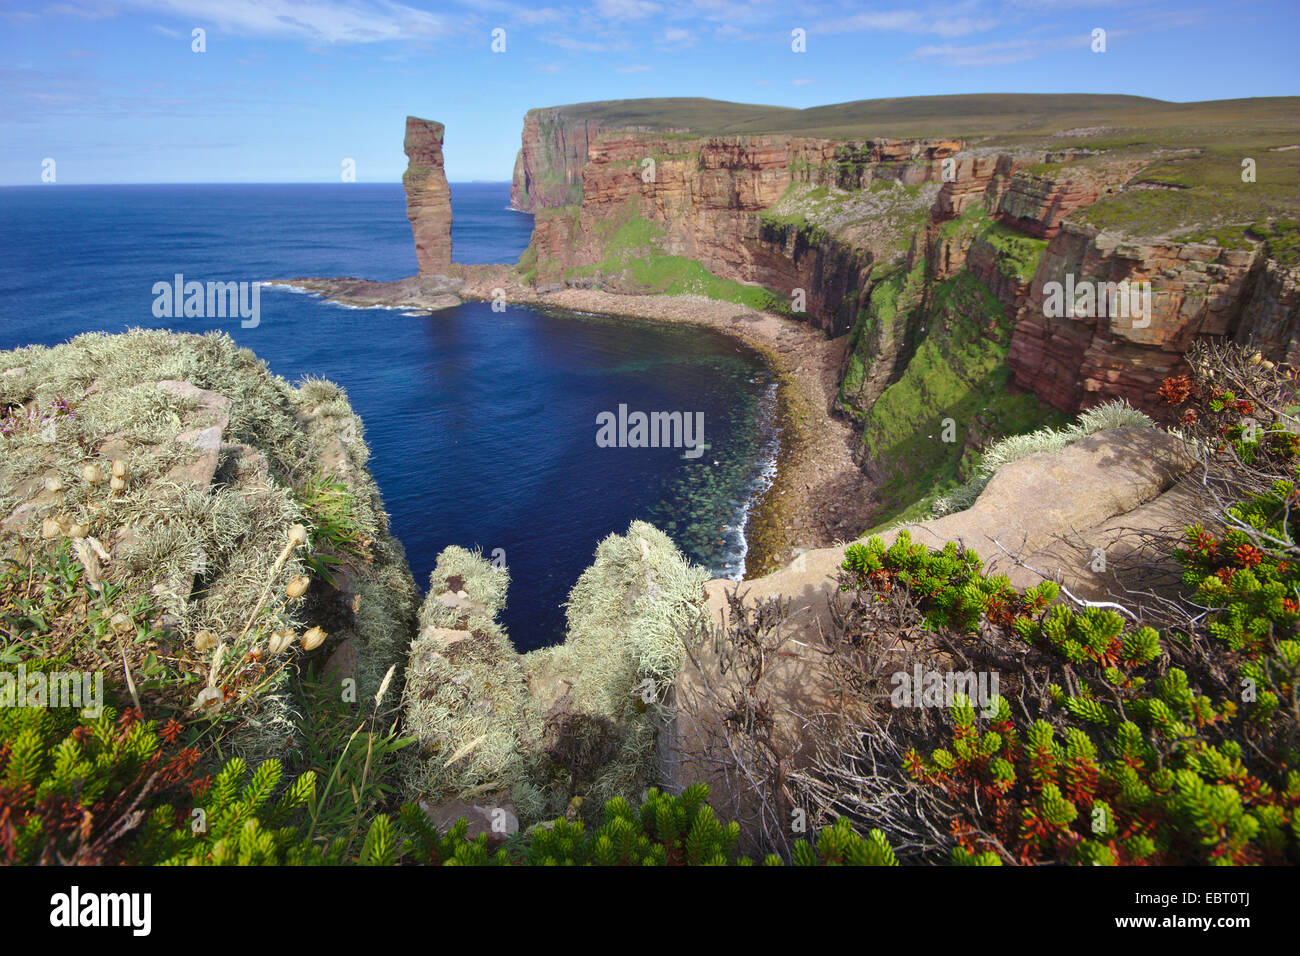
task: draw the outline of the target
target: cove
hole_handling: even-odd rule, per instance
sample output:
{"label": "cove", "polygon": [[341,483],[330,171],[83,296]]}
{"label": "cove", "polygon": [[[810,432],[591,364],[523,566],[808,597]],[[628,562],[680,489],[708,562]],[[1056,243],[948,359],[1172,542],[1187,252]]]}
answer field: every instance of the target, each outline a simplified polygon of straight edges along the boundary
{"label": "cove", "polygon": [[[512,306],[496,314],[488,303],[470,303],[431,315],[405,315],[382,309],[349,309],[288,292],[267,296],[269,315],[297,307],[313,311],[313,333],[288,354],[271,357],[273,368],[324,376],[342,384],[365,423],[373,471],[417,581],[424,588],[438,551],[452,543],[504,558],[512,579],[503,622],[517,647],[525,651],[563,638],[563,603],[602,538],[639,517],[665,530],[686,555],[719,576],[739,576],[744,570],[746,517],[754,496],[763,490],[775,456],[775,377],[760,356],[732,339],[707,330]],[[599,447],[596,419],[622,405],[702,414],[708,425],[704,453],[692,459],[687,448]],[[339,349],[345,341],[365,342],[364,348]]]}
{"label": "cove", "polygon": [[[343,386],[365,425],[372,469],[418,582],[424,588],[438,551],[451,544],[503,551],[513,579],[503,623],[521,650],[560,639],[567,594],[604,536],[641,517],[665,531],[688,556],[719,576],[738,576],[744,568],[746,502],[764,487],[775,462],[775,378],[760,355],[718,333],[693,327],[590,316],[510,305],[502,314],[479,302],[432,314],[341,307],[310,296],[263,288],[258,326],[244,329],[239,318],[155,317],[153,285],[184,275],[215,282],[249,282],[293,275],[353,275],[385,281],[414,273],[415,262],[400,184],[301,185],[73,186],[5,189],[3,197],[11,255],[0,259],[0,348],[54,344],[88,331],[120,332],[134,326],[190,332],[225,331],[292,383],[304,376],[326,377]],[[513,262],[529,238],[532,217],[508,210],[509,184],[452,185],[456,254],[459,261]],[[689,460],[681,448],[598,448],[596,416],[620,406],[704,415],[706,450]]]}

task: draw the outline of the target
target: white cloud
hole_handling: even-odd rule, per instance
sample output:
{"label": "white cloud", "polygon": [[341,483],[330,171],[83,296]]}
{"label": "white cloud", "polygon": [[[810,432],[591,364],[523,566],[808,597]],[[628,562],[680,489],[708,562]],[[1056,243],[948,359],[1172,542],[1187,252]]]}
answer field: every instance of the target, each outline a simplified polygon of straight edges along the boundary
{"label": "white cloud", "polygon": [[125,4],[155,12],[167,13],[198,25],[212,25],[226,32],[241,35],[292,37],[330,44],[367,43],[436,36],[449,32],[441,16],[388,0],[252,0],[124,0]]}
{"label": "white cloud", "polygon": [[57,15],[70,16],[92,20],[110,18],[116,14],[110,5],[99,3],[55,3],[45,8],[44,12]]}
{"label": "white cloud", "polygon": [[861,13],[836,22],[824,25],[822,29],[832,32],[902,32],[924,34],[933,34],[943,37],[957,37],[990,30],[998,26],[1000,21],[990,16],[956,16],[925,13],[915,10],[896,10]]}
{"label": "white cloud", "polygon": [[[571,52],[584,52],[601,53],[622,50],[628,45],[621,37],[610,34],[594,35],[590,30],[580,30],[571,34],[554,32],[543,35],[540,39],[544,42]],[[590,39],[582,38],[590,35]]]}
{"label": "white cloud", "polygon": [[659,46],[674,49],[683,49],[695,45],[697,39],[691,31],[676,27],[670,27],[665,29],[657,42]]}
{"label": "white cloud", "polygon": [[619,20],[626,19],[641,19],[659,13],[663,8],[661,4],[650,0],[595,0],[595,13],[603,18]]}
{"label": "white cloud", "polygon": [[[1026,38],[975,45],[962,46],[950,44],[923,46],[914,51],[908,58],[913,60],[926,59],[935,60],[949,66],[962,67],[994,66],[1026,61],[1044,54],[1088,46],[1091,39],[1088,34],[1072,34],[1063,36]],[[1110,36],[1125,35],[1130,31],[1114,31]]]}
{"label": "white cloud", "polygon": [[1000,65],[1032,59],[1041,52],[1035,43],[1025,40],[1016,40],[969,46],[959,46],[951,44],[921,46],[911,54],[910,59],[932,59],[941,61],[950,66],[985,66]]}
{"label": "white cloud", "polygon": [[621,74],[632,74],[652,71],[653,67],[643,64],[636,64],[617,67],[614,72]]}

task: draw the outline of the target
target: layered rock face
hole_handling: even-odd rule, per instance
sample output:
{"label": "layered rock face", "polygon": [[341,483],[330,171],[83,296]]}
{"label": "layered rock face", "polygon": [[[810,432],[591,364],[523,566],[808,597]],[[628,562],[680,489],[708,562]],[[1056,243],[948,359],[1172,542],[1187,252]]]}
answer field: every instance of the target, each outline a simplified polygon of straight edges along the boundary
{"label": "layered rock face", "polygon": [[[1288,311],[1280,295],[1261,294],[1257,281],[1263,264],[1256,250],[1229,250],[1197,243],[1125,241],[1087,226],[1065,223],[1050,243],[1040,263],[1023,308],[1019,310],[1009,358],[1016,382],[1062,410],[1069,411],[1119,397],[1142,409],[1160,410],[1156,391],[1164,378],[1182,368],[1182,355],[1197,337],[1247,335],[1240,322],[1248,302],[1257,301],[1252,327],[1259,345],[1278,357],[1292,348],[1297,316],[1294,294]],[[1056,282],[1064,287],[1069,277],[1076,283],[1150,283],[1150,315],[1055,315],[1047,300]]]}
{"label": "layered rock face", "polygon": [[[513,193],[528,196],[526,208],[543,209],[536,221],[533,242],[540,282],[561,280],[569,270],[581,276],[603,260],[611,234],[633,219],[646,219],[658,230],[653,247],[662,254],[692,259],[717,276],[767,288],[801,308],[811,323],[833,335],[847,333],[861,305],[875,254],[826,232],[796,224],[764,223],[757,214],[777,202],[793,183],[863,185],[877,178],[907,184],[939,181],[942,160],[957,149],[957,142],[881,140],[845,145],[822,139],[771,135],[698,137],[615,129],[591,140],[591,127],[564,127],[565,137],[546,141],[544,149],[561,160],[548,176],[550,190],[539,188],[535,169],[546,162],[539,148],[530,146],[540,122],[530,113]],[[605,271],[599,280],[604,287],[625,291],[642,291]],[[575,184],[573,150],[586,141],[588,160]]]}
{"label": "layered rock face", "polygon": [[998,197],[997,214],[1001,222],[1037,238],[1050,239],[1058,232],[1062,221],[1071,213],[1096,201],[1107,189],[1107,185],[1092,178],[1076,174],[1057,178],[1037,175],[1023,170],[1012,177],[1006,190]]}
{"label": "layered rock face", "polygon": [[1269,259],[1258,269],[1253,281],[1253,289],[1243,308],[1234,338],[1239,344],[1251,345],[1261,350],[1271,360],[1300,365],[1300,270],[1284,267]]}
{"label": "layered rock face", "polygon": [[[957,139],[840,141],[782,134],[706,136],[628,128],[551,109],[528,113],[512,191],[516,207],[537,212],[531,255],[538,287],[597,285],[616,292],[656,291],[637,267],[657,255],[691,260],[721,279],[764,287],[795,316],[833,336],[855,330],[855,401],[868,404],[903,373],[937,284],[966,271],[999,300],[1014,326],[1008,361],[1014,385],[1069,413],[1119,396],[1148,411],[1160,411],[1156,390],[1162,378],[1181,369],[1181,354],[1199,336],[1219,336],[1253,344],[1274,360],[1300,359],[1300,294],[1296,272],[1265,259],[1261,248],[1231,249],[1170,239],[1129,240],[1073,222],[1072,215],[1126,186],[1148,160],[1138,156],[1105,157],[1083,148],[999,150],[967,146]],[[801,188],[846,197],[874,196],[885,184],[938,190],[908,242],[879,243],[861,226],[817,225],[812,216],[771,214]],[[1080,283],[1151,283],[1151,316],[1135,322],[1130,316],[1061,316],[1048,307],[1051,285],[1068,279]],[[918,278],[885,290],[886,263]]]}
{"label": "layered rock face", "polygon": [[516,209],[528,212],[574,204],[581,200],[582,172],[588,158],[588,149],[602,128],[597,120],[578,120],[564,117],[559,109],[533,109],[525,115],[521,149],[517,155],[511,190],[511,204]]}
{"label": "layered rock face", "polygon": [[443,151],[444,127],[442,123],[407,116],[404,150],[408,158],[408,167],[403,177],[408,219],[411,223],[416,248],[418,267],[420,274],[444,273],[452,266],[451,230],[452,214],[449,189],[443,166]]}

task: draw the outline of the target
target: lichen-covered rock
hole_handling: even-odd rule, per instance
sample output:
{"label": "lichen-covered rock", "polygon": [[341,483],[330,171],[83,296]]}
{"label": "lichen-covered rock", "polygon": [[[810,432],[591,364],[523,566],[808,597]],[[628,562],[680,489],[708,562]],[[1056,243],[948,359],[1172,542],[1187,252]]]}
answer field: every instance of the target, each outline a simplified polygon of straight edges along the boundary
{"label": "lichen-covered rock", "polygon": [[[214,680],[222,719],[232,721],[231,744],[251,759],[282,755],[294,736],[297,706],[289,681],[303,652],[300,641],[272,654],[273,632],[323,625],[330,637],[314,655],[322,661],[342,643],[354,649],[346,674],[362,695],[373,695],[389,668],[399,664],[413,629],[417,593],[400,545],[392,538],[377,488],[370,476],[360,422],[336,385],[318,380],[293,387],[226,336],[137,331],[120,335],[86,334],[54,348],[31,347],[0,354],[0,465],[0,554],[57,555],[71,534],[42,534],[63,522],[93,546],[75,552],[96,555],[94,574],[113,587],[115,610],[149,606],[148,619],[134,622],[152,635],[128,651],[137,678],[159,658],[172,662],[174,682],[137,680],[149,706],[183,712],[203,684]],[[365,547],[340,555],[333,586],[321,579],[302,599],[287,600],[284,588],[294,577],[311,574],[306,558],[330,552],[331,545],[320,535],[310,487],[325,481]],[[103,648],[75,636],[88,633],[85,621],[52,650],[91,670],[103,667]],[[316,538],[304,547],[286,549],[291,527],[302,523]],[[105,680],[123,682],[122,668],[108,668]]]}
{"label": "lichen-covered rock", "polygon": [[404,699],[405,727],[416,739],[406,758],[405,781],[409,795],[436,807],[462,800],[485,806],[481,794],[501,793],[527,822],[563,812],[574,796],[592,797],[594,807],[615,796],[633,797],[653,779],[655,749],[668,687],[685,659],[684,635],[692,634],[702,611],[704,571],[687,563],[665,535],[643,522],[634,522],[626,535],[612,535],[599,545],[594,564],[581,576],[570,597],[567,640],[559,646],[518,654],[497,622],[510,577],[478,555],[454,546],[443,551],[431,576],[430,594],[420,613],[420,631],[410,650]]}

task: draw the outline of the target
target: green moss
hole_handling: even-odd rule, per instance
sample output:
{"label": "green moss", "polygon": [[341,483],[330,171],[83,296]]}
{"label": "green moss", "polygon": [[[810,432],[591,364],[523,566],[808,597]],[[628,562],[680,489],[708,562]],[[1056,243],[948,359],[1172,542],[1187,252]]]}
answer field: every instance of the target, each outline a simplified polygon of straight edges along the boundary
{"label": "green moss", "polygon": [[1268,257],[1278,261],[1282,266],[1293,267],[1300,265],[1300,221],[1293,219],[1279,219],[1274,221],[1257,223],[1250,228],[1250,233],[1264,240],[1266,253]]}
{"label": "green moss", "polygon": [[634,251],[643,251],[652,248],[653,240],[664,235],[664,230],[649,220],[638,216],[621,223],[612,237],[608,242],[605,249],[607,256],[613,256],[623,252]]}
{"label": "green moss", "polygon": [[1043,163],[1036,163],[1026,167],[1025,171],[1033,175],[1046,178],[1054,178],[1055,174],[1066,168],[1066,164],[1061,162]]}
{"label": "green moss", "polygon": [[[964,272],[935,285],[921,321],[926,332],[899,379],[888,387],[862,417],[864,456],[881,474],[879,521],[917,516],[927,511],[929,500],[957,482],[964,440],[974,425],[991,438],[1033,429],[1053,417],[1053,412],[1029,394],[1011,394],[1006,390],[1010,374],[1007,360],[1012,322],[998,299],[979,280]],[[944,419],[952,419],[952,442],[944,441]]]}
{"label": "green moss", "polygon": [[924,261],[919,261],[909,273],[901,269],[878,276],[874,272],[875,285],[851,332],[848,361],[838,394],[838,405],[859,421],[866,415],[877,396],[869,387],[869,379],[877,377],[877,366],[883,354],[905,358],[907,330],[910,316],[919,303],[925,277]]}
{"label": "green moss", "polygon": [[1248,236],[1248,227],[1244,225],[1225,225],[1225,226],[1201,228],[1178,234],[1174,238],[1181,242],[1212,244],[1227,249],[1251,249],[1254,245]]}
{"label": "green moss", "polygon": [[536,248],[530,243],[521,255],[516,266],[525,282],[532,283],[536,280],[538,254]]}
{"label": "green moss", "polygon": [[564,273],[566,279],[587,278],[612,281],[622,290],[640,294],[700,295],[761,310],[789,312],[789,301],[770,289],[718,277],[696,261],[682,256],[663,254],[654,242],[664,234],[663,229],[644,217],[634,216],[618,223],[605,246],[603,258],[598,263],[567,268]]}
{"label": "green moss", "polygon": [[1004,276],[1026,282],[1032,279],[1040,259],[1048,245],[1047,240],[1033,238],[999,223],[991,223],[980,233],[979,238],[990,244],[997,253],[999,270]]}
{"label": "green moss", "polygon": [[[1215,145],[1186,150],[1184,155],[1151,164],[1133,177],[1132,184],[1148,183],[1168,188],[1131,188],[1104,198],[1071,217],[1079,222],[1136,236],[1156,236],[1203,230],[1214,232],[1226,226],[1233,233],[1240,224],[1270,219],[1295,219],[1300,212],[1300,200],[1293,185],[1300,179],[1300,151],[1278,151],[1263,144],[1259,135],[1225,138],[1221,131],[1209,140]],[[1255,160],[1255,181],[1242,182],[1244,159]]]}

